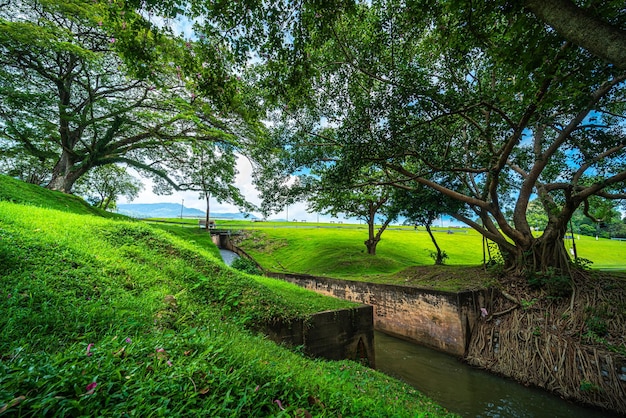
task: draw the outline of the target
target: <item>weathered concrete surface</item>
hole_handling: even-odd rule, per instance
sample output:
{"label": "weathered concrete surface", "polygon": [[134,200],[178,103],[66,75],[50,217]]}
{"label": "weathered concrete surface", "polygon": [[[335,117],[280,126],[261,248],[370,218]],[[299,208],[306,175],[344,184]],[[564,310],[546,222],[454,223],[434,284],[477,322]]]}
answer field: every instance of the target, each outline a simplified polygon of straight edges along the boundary
{"label": "weathered concrete surface", "polygon": [[294,274],[267,273],[268,276],[282,279],[319,293],[373,306],[374,312],[374,326],[377,330],[415,342],[458,356],[463,356],[469,344],[473,324],[475,324],[484,300],[484,294],[479,291],[470,291],[458,293],[450,293],[404,286],[376,284]]}
{"label": "weathered concrete surface", "polygon": [[[364,305],[356,308],[321,312],[314,314],[306,321],[277,322],[267,325],[259,330],[267,335],[273,341],[294,346],[303,346],[303,352],[312,357],[319,357],[334,360],[350,359],[375,367],[373,307]],[[220,232],[212,235],[212,240],[218,247],[232,251],[241,257],[247,258],[255,262],[259,270],[263,271],[262,267],[244,251],[233,244],[228,233]]]}
{"label": "weathered concrete surface", "polygon": [[321,312],[313,315],[305,321],[295,321],[287,323],[279,322],[268,325],[261,330],[273,341],[294,346],[303,346],[304,353],[312,357],[320,357],[332,360],[348,359],[358,361],[371,367],[375,367],[373,308],[370,306],[363,305],[355,308]]}

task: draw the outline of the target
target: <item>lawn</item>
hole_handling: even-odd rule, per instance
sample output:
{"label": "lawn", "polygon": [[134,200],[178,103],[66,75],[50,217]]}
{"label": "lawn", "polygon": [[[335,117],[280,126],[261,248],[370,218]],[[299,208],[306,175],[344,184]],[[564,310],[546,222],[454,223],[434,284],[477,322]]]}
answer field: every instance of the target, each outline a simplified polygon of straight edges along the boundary
{"label": "lawn", "polygon": [[[430,255],[434,248],[432,241],[424,228],[394,227],[385,231],[373,257],[366,253],[364,241],[367,237],[367,231],[363,225],[304,224],[286,223],[250,223],[218,222],[218,227],[242,231],[240,245],[262,265],[273,271],[293,272],[363,280],[382,275],[393,275],[411,267],[432,265],[434,261]],[[482,264],[484,255],[489,260],[489,250],[478,233],[470,228],[434,228],[434,235],[439,245],[448,256],[446,264],[452,266],[477,266]],[[592,267],[596,269],[626,270],[626,242],[575,235],[578,256],[593,261]],[[572,245],[572,240],[565,240],[568,250]]]}

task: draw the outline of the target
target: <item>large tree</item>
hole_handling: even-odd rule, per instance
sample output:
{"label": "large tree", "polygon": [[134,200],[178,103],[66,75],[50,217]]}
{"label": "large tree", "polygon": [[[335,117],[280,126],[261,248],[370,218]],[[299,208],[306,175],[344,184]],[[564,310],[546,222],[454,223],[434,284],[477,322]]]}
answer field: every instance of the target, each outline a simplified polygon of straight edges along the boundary
{"label": "large tree", "polygon": [[[263,103],[277,104],[297,121],[303,108],[319,118],[319,124],[304,124],[299,134],[281,144],[289,153],[307,156],[293,161],[309,162],[314,148],[341,149],[339,163],[358,168],[377,162],[389,173],[385,183],[401,186],[414,181],[464,203],[482,222],[456,215],[498,245],[511,270],[567,270],[570,264],[562,239],[573,212],[593,196],[610,199],[626,198],[626,173],[624,129],[624,70],[587,52],[562,28],[550,29],[526,9],[507,1],[483,3],[466,0],[408,2],[397,0],[354,1],[340,0],[323,2],[286,0],[274,2],[216,0],[210,3],[197,1],[193,10],[214,18],[205,20],[205,33],[224,32],[236,51],[254,52],[265,65],[264,87],[272,93]],[[588,3],[590,15],[621,30],[624,20],[623,3],[616,1]],[[537,196],[549,219],[542,236],[534,237],[525,214],[530,200]],[[331,143],[317,135],[327,122],[338,132]],[[432,180],[434,174],[455,179],[455,189]],[[367,140],[370,129],[388,132]],[[375,115],[372,123],[363,123],[362,115]],[[614,46],[608,34],[599,37]],[[528,1],[525,6],[533,8],[536,2]],[[588,6],[576,1],[578,9]]]}
{"label": "large tree", "polygon": [[[392,0],[358,4],[343,8],[303,7],[288,54],[291,66],[280,65],[279,56],[268,56],[266,71],[269,80],[285,80],[273,91],[284,100],[283,109],[301,129],[289,139],[284,136],[282,146],[293,155],[292,161],[306,161],[316,154],[311,148],[334,150],[334,163],[357,169],[375,163],[385,168],[388,177],[382,183],[404,187],[413,181],[463,203],[481,220],[480,224],[462,213],[453,215],[498,245],[509,268],[516,271],[554,269],[568,271],[570,261],[562,240],[573,212],[595,195],[606,200],[626,198],[626,136],[624,130],[624,71],[591,56],[521,10],[507,16],[487,4],[463,2],[409,3]],[[549,219],[541,236],[534,237],[526,215],[528,203],[537,196]],[[318,123],[301,123],[303,110],[318,117]],[[329,125],[338,133],[330,137],[321,134]],[[454,188],[433,178],[453,179]]]}
{"label": "large tree", "polygon": [[230,54],[217,39],[206,36],[193,42],[172,36],[156,28],[140,15],[120,2],[19,0],[2,9],[0,15],[0,141],[14,153],[24,152],[39,159],[50,158],[50,152],[54,152],[54,165],[48,187],[70,193],[75,181],[93,167],[115,163],[124,163],[146,173],[164,176],[162,163],[171,144],[187,140],[214,140],[217,132],[228,129],[229,115],[239,81],[230,75],[226,56]]}

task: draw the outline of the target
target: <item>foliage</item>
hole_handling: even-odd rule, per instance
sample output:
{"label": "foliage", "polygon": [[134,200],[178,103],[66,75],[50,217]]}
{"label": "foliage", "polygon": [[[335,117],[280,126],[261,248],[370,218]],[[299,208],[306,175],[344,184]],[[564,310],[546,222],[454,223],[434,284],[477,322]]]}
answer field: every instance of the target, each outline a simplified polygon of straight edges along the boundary
{"label": "foliage", "polygon": [[[447,416],[445,411],[414,390],[393,379],[352,362],[331,362],[309,359],[241,328],[242,322],[305,316],[338,303],[317,294],[299,306],[271,291],[271,279],[263,278],[259,281],[226,268],[205,249],[138,222],[117,221],[1,201],[0,206],[0,264],[2,279],[0,286],[0,352],[0,413],[25,416],[56,415],[123,415],[131,411],[139,415],[158,415],[264,416],[284,414],[363,416]],[[294,292],[293,301],[311,293],[286,283],[279,283],[282,294]],[[62,196],[71,205],[74,198],[48,191],[49,196]]]}
{"label": "foliage", "polygon": [[150,175],[167,178],[163,161],[164,155],[176,155],[178,142],[191,139],[213,141],[225,131],[241,131],[240,120],[233,112],[237,81],[234,77],[229,81],[228,59],[220,53],[220,45],[216,40],[205,37],[197,42],[190,42],[166,34],[122,2],[59,2],[21,0],[10,4],[0,12],[0,64],[0,123],[3,127],[0,140],[14,160],[28,154],[42,161],[46,167],[53,166],[49,183],[50,188],[70,193],[75,181],[94,167],[115,163],[124,163]]}
{"label": "foliage", "polygon": [[232,262],[231,267],[240,271],[250,274],[256,275],[260,275],[263,273],[259,269],[254,261],[244,257],[238,257]]}
{"label": "foliage", "polygon": [[[389,0],[369,2],[304,2],[297,13],[287,7],[281,28],[291,36],[276,40],[271,29],[260,48],[263,65],[256,71],[270,96],[265,100],[279,117],[275,124],[275,146],[287,162],[279,177],[327,164],[353,172],[377,163],[387,175],[385,183],[404,188],[413,181],[461,202],[480,222],[459,213],[456,217],[499,245],[507,268],[520,272],[556,268],[566,272],[569,259],[562,239],[575,210],[596,195],[604,200],[625,198],[624,91],[625,72],[596,58],[560,36],[521,8],[453,1],[426,3]],[[534,236],[526,214],[530,199],[537,196],[549,219],[541,236]],[[274,28],[276,16],[255,15],[249,28],[241,28],[242,36],[257,32],[263,25]],[[621,22],[621,13],[616,1],[594,10],[594,16]]]}
{"label": "foliage", "polygon": [[110,164],[112,165],[99,166],[90,171],[85,175],[78,179],[76,183],[76,193],[85,197],[92,204],[104,210],[116,207],[117,198],[121,195],[126,196],[128,200],[132,200],[137,197],[143,186],[138,180],[131,175],[122,167]]}
{"label": "foliage", "polygon": [[436,265],[441,265],[445,264],[445,260],[449,258],[448,254],[444,251],[439,250],[441,251],[438,252],[434,251],[430,251],[429,256],[434,260]]}

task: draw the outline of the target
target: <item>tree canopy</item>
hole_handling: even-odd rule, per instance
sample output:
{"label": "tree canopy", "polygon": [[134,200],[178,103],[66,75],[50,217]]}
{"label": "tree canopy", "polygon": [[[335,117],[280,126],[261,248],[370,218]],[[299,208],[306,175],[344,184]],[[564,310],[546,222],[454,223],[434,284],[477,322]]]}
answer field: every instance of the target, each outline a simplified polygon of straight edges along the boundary
{"label": "tree canopy", "polygon": [[236,112],[239,80],[232,74],[228,50],[221,40],[205,36],[193,41],[174,36],[165,29],[159,29],[122,2],[55,2],[44,0],[19,0],[0,11],[0,139],[3,150],[18,157],[30,155],[44,161],[51,160],[54,167],[47,187],[70,192],[75,181],[93,167],[115,163],[124,163],[148,174],[167,177],[163,162],[171,145],[179,141],[194,140],[212,141],[223,136],[223,131],[236,132],[243,136],[244,112]]}
{"label": "tree canopy", "polygon": [[[624,22],[623,2],[536,1],[483,3],[467,1],[336,0],[324,2],[282,0],[277,2],[205,0],[127,2],[121,10],[118,3],[24,2],[19,4],[31,7],[25,15],[4,11],[0,41],[3,68],[0,72],[3,147],[10,143],[16,156],[25,150],[43,160],[59,154],[50,187],[68,189],[76,176],[96,165],[120,161],[166,177],[163,148],[186,137],[211,140],[233,130],[239,139],[253,133],[243,119],[227,110],[264,105],[272,119],[273,140],[254,150],[267,153],[266,169],[255,177],[276,205],[295,198],[287,180],[311,169],[350,174],[374,166],[385,176],[359,180],[359,186],[390,186],[408,190],[426,187],[462,204],[465,209],[452,214],[498,245],[508,266],[516,271],[570,268],[562,238],[575,211],[596,199],[621,200],[626,198],[625,72],[620,56]],[[168,17],[184,14],[195,21],[197,40],[163,37],[141,17],[153,13]],[[531,199],[537,199],[548,221],[540,237],[533,233],[527,214]],[[245,84],[233,75],[237,64],[242,78],[262,94],[240,94]],[[573,16],[567,23],[552,13],[565,3]],[[580,38],[581,15],[586,15],[591,36]],[[14,83],[18,75],[24,76],[26,83]],[[140,15],[128,7],[143,8]],[[597,49],[598,39],[607,43]]]}
{"label": "tree canopy", "polygon": [[[552,268],[567,270],[569,258],[561,241],[574,211],[595,196],[605,199],[626,199],[626,165],[624,121],[624,72],[550,30],[524,9],[493,8],[491,4],[449,1],[410,3],[392,0],[357,3],[343,2],[322,5],[306,2],[286,25],[290,37],[265,55],[265,86],[276,80],[270,96],[281,113],[292,135],[282,135],[276,146],[288,151],[294,174],[304,166],[322,163],[353,170],[376,163],[386,172],[387,179],[373,181],[405,188],[412,182],[426,186],[462,203],[482,221],[478,223],[461,212],[453,216],[471,226],[500,247],[508,266],[519,271]],[[537,197],[548,214],[548,224],[540,237],[534,237],[526,215],[530,200]],[[621,9],[612,3],[600,11],[605,19],[621,22]]]}

